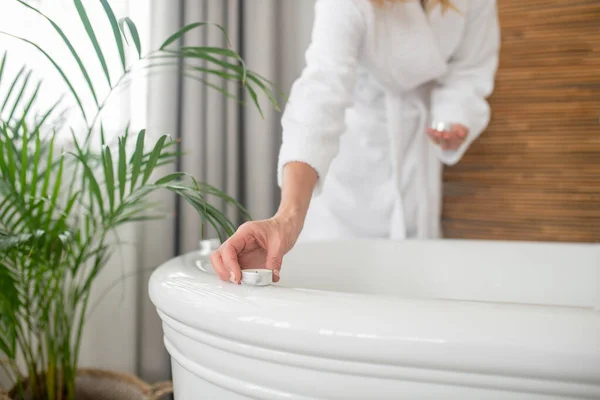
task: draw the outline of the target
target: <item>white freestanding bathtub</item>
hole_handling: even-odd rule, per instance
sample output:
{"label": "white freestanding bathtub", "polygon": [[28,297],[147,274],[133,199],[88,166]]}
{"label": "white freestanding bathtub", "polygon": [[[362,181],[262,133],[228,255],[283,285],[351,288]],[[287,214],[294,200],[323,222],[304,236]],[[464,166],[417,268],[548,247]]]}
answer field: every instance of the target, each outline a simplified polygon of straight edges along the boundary
{"label": "white freestanding bathtub", "polygon": [[163,321],[165,344],[171,356],[176,400],[301,399],[371,400],[402,399],[600,399],[600,247],[595,245],[461,241],[352,241],[299,244],[285,259],[280,284],[260,288],[221,282],[209,269],[206,273],[197,267],[199,252],[174,259],[157,269],[150,280],[150,295]]}

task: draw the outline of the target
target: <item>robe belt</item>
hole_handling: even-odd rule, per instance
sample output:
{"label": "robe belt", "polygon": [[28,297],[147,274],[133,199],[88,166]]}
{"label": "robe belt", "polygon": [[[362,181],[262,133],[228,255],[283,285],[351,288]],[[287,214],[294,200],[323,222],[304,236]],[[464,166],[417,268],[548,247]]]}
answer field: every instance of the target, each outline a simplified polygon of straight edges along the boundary
{"label": "robe belt", "polygon": [[[390,140],[390,147],[392,167],[392,177],[395,188],[395,195],[390,226],[390,238],[394,240],[406,239],[406,223],[403,206],[402,191],[402,168],[406,151],[406,138],[412,134],[417,135],[414,140],[415,147],[409,151],[415,151],[418,158],[426,157],[427,143],[420,135],[425,135],[428,113],[422,100],[417,97],[393,95],[387,94],[386,99],[386,113],[388,124],[388,132]],[[424,159],[417,162],[415,183],[417,187],[419,202],[417,221],[418,228],[417,235],[419,239],[426,236],[427,213],[428,205],[420,202],[427,202],[427,175],[423,168],[425,164]],[[418,117],[417,132],[405,132],[406,126],[403,126],[403,119],[413,117]]]}

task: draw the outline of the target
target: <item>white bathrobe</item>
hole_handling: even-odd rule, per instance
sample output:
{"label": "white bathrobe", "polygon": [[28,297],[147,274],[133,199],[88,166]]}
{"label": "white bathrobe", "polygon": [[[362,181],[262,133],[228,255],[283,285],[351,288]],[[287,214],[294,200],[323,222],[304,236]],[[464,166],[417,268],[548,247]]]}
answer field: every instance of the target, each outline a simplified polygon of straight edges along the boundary
{"label": "white bathrobe", "polygon": [[[278,181],[281,186],[283,166],[292,161],[306,162],[316,170],[318,179],[301,240],[324,240],[346,238],[430,239],[441,236],[442,163],[450,165],[458,162],[468,147],[486,127],[490,118],[490,109],[486,98],[492,93],[498,61],[500,35],[495,0],[453,0],[461,15],[449,9],[443,16],[439,6],[427,15],[418,1],[397,2],[378,9],[368,0],[317,0],[312,40],[306,55],[307,64],[301,76],[294,84],[282,119],[283,137],[278,166]],[[427,137],[426,130],[432,120],[464,124],[469,130],[468,138],[457,151],[444,151]]]}

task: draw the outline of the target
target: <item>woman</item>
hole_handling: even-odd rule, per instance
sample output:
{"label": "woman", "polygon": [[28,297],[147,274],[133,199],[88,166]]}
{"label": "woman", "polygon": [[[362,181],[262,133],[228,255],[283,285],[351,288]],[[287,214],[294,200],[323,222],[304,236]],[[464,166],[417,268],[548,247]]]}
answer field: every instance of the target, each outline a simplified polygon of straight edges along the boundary
{"label": "woman", "polygon": [[[495,0],[432,0],[418,1],[366,0],[317,0],[312,40],[306,55],[306,69],[294,85],[283,118],[283,143],[280,150],[278,180],[283,192],[279,211],[271,219],[246,223],[210,257],[220,278],[240,283],[242,268],[267,268],[273,270],[274,280],[278,280],[283,257],[295,244],[302,232],[302,240],[324,240],[346,238],[430,239],[440,237],[441,179],[442,163],[449,165],[456,163],[489,123],[490,111],[486,98],[492,93],[497,66],[500,37]],[[449,128],[429,129],[433,121],[449,123]]]}

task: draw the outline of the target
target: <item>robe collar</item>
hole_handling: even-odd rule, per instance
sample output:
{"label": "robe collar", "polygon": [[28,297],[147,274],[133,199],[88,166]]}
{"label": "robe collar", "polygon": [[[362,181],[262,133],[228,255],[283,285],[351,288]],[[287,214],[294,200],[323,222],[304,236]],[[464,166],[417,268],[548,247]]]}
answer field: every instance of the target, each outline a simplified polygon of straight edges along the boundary
{"label": "robe collar", "polygon": [[468,0],[455,0],[454,4],[461,10],[461,15],[451,10],[442,15],[439,5],[427,14],[419,1],[397,2],[373,9],[375,20],[373,31],[368,39],[373,41],[372,46],[373,52],[369,58],[369,68],[385,88],[390,91],[405,92],[416,88],[445,74],[448,68],[448,62],[453,51],[460,41],[464,27],[464,22]]}

